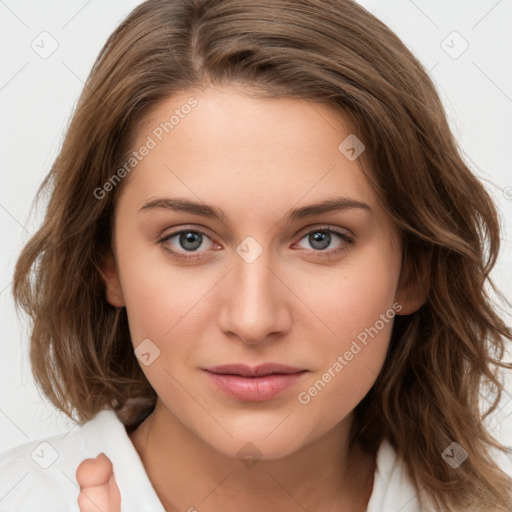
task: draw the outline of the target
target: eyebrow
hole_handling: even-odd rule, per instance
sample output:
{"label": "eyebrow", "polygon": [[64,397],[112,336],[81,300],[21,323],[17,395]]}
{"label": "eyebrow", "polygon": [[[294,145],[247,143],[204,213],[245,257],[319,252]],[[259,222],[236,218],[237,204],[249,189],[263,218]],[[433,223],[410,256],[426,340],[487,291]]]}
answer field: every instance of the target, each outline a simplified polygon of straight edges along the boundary
{"label": "eyebrow", "polygon": [[[184,212],[220,221],[225,224],[228,216],[220,209],[204,203],[199,203],[185,199],[171,198],[157,198],[148,202],[141,207],[139,211],[146,211],[156,209],[164,209]],[[292,210],[285,215],[285,219],[289,221],[295,221],[321,214],[350,209],[361,209],[371,212],[372,210],[369,205],[361,201],[345,197],[337,197],[302,207]]]}

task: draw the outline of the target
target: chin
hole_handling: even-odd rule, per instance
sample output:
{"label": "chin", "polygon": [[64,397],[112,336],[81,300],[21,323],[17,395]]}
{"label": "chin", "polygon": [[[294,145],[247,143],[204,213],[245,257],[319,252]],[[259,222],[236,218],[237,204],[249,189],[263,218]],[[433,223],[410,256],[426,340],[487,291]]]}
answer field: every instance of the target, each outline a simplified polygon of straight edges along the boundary
{"label": "chin", "polygon": [[209,445],[227,457],[237,458],[242,461],[272,460],[280,459],[292,454],[298,450],[303,446],[303,442],[299,439],[294,439],[290,434],[289,430],[280,434],[274,433],[267,437],[267,432],[252,428],[248,428],[244,435],[235,435],[228,440],[225,437],[217,443],[210,438],[205,440]]}

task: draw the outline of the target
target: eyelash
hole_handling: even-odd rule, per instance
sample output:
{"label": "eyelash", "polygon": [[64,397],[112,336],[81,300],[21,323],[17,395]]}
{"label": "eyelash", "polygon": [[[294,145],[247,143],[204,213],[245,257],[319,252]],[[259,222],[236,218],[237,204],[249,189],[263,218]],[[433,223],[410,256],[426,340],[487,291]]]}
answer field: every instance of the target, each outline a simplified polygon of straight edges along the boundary
{"label": "eyelash", "polygon": [[[310,251],[314,253],[319,253],[314,257],[330,257],[335,256],[349,249],[354,243],[354,239],[345,233],[329,227],[330,228],[318,228],[305,232],[301,237],[299,241],[303,240],[307,236],[313,233],[319,232],[333,234],[337,236],[346,243],[341,246],[337,249],[329,251],[322,250]],[[165,243],[176,236],[182,233],[198,233],[208,238],[212,238],[202,230],[193,228],[195,229],[182,229],[169,234],[156,242],[161,245],[165,251],[169,253],[173,257],[180,260],[195,260],[202,257],[200,252],[191,252],[186,256],[182,253],[169,248]]]}

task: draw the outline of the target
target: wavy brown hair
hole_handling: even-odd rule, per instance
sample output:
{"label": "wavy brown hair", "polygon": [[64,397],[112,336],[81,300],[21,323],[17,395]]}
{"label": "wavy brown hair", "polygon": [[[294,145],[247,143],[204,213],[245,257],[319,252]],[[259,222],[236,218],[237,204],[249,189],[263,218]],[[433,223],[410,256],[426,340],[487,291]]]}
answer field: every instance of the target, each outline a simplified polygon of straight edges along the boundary
{"label": "wavy brown hair", "polygon": [[[512,331],[502,320],[488,292],[505,301],[488,278],[499,251],[499,221],[493,201],[466,164],[450,130],[441,101],[426,70],[388,27],[352,0],[149,0],[134,9],[105,43],[86,82],[59,153],[37,196],[48,193],[47,213],[40,228],[23,249],[16,266],[13,290],[15,301],[31,316],[31,362],[36,383],[57,407],[82,424],[104,407],[113,408],[130,432],[153,410],[156,396],[132,351],[126,311],[108,305],[101,271],[103,257],[111,248],[113,205],[127,178],[98,200],[96,193],[127,160],[138,128],[154,107],[175,93],[209,85],[240,85],[254,97],[293,98],[330,105],[350,121],[365,146],[371,172],[365,173],[403,236],[403,276],[421,280],[428,300],[414,315],[396,317],[387,359],[372,389],[356,408],[351,440],[373,455],[386,437],[403,458],[419,493],[425,489],[439,510],[511,510],[511,481],[490,456],[490,447],[505,450],[488,432],[483,421],[496,409],[503,388],[498,369],[512,367],[501,361]],[[468,458],[455,470],[443,460],[442,453],[454,440],[468,452]],[[483,387],[495,397],[484,414],[479,401]]]}

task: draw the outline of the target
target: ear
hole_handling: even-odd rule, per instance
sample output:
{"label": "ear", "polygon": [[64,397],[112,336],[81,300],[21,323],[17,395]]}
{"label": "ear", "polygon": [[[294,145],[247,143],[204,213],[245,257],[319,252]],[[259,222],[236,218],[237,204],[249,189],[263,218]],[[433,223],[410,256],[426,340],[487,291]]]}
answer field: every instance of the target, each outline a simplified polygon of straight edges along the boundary
{"label": "ear", "polygon": [[100,273],[105,284],[105,290],[107,302],[117,308],[125,306],[124,294],[123,295],[117,267],[114,257],[110,248],[108,250],[103,259]]}
{"label": "ear", "polygon": [[404,315],[408,315],[416,312],[426,301],[428,296],[430,276],[429,275],[430,259],[423,254],[420,258],[407,258],[407,251],[404,251],[404,255],[402,263],[402,269],[395,297],[395,301],[399,303],[402,307],[397,314]]}

